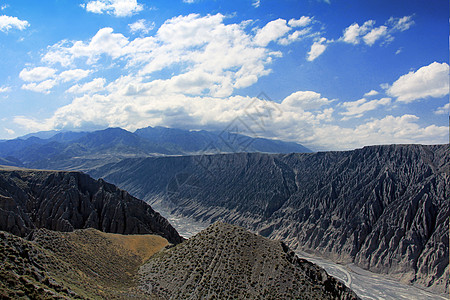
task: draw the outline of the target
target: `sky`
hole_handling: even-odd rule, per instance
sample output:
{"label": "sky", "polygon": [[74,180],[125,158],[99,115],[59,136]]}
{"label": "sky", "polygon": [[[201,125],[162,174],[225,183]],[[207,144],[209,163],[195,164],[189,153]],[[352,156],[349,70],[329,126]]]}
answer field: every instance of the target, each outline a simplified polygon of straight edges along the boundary
{"label": "sky", "polygon": [[414,0],[277,0],[183,0],[170,1],[124,0],[0,0],[0,139],[10,139],[32,132],[52,130],[90,131],[111,127],[120,127],[130,131],[149,126],[161,126],[194,130],[232,131],[255,137],[263,137],[298,142],[314,150],[344,150],[377,144],[411,143],[432,144],[449,143],[449,0],[418,1]]}

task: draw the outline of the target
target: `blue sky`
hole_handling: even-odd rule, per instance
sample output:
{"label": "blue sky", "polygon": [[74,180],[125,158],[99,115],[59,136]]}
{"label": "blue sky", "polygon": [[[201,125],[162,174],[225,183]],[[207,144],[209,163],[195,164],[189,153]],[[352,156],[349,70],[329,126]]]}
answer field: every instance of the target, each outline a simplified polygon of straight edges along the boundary
{"label": "blue sky", "polygon": [[0,139],[12,138],[31,132],[46,130],[91,130],[109,127],[121,127],[131,131],[148,126],[163,126],[190,129],[222,130],[226,128],[255,137],[275,138],[298,142],[317,150],[341,150],[376,144],[407,143],[435,144],[448,142],[449,49],[449,2],[444,0],[422,1],[322,1],[316,0],[294,1],[222,1],[196,0],[184,1],[88,0],[0,1]]}

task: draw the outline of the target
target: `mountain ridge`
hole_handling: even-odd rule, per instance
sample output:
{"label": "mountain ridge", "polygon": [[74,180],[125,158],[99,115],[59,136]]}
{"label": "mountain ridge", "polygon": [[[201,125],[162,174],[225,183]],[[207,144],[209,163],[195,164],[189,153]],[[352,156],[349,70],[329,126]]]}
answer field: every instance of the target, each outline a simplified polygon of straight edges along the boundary
{"label": "mountain ridge", "polygon": [[248,228],[271,238],[283,240],[294,249],[308,250],[337,261],[351,261],[364,268],[433,289],[439,292],[448,291],[448,230],[449,204],[444,200],[449,198],[449,166],[448,145],[386,145],[382,146],[371,146],[351,151],[339,151],[283,155],[251,153],[135,159],[127,159],[89,172],[95,177],[102,177],[126,189],[131,193],[156,205],[164,206],[173,213],[207,222],[222,220]]}
{"label": "mountain ridge", "polygon": [[40,228],[62,231],[71,231],[84,228],[95,228],[106,232],[126,234],[158,234],[164,237],[172,243],[178,243],[183,240],[166,219],[152,209],[147,203],[134,197],[101,179],[96,181],[88,175],[80,172],[46,171],[8,168],[10,169],[0,169],[0,229],[22,237],[28,235],[33,229]]}
{"label": "mountain ridge", "polygon": [[310,152],[312,151],[297,143],[259,138],[254,138],[239,134],[227,132],[191,131],[179,129],[159,127],[146,127],[132,132],[119,128],[110,128],[89,132],[59,132],[53,131],[26,135],[13,140],[0,141],[0,163],[31,168],[70,170],[84,170],[129,157],[139,157],[219,153],[250,152],[284,153],[299,152]]}

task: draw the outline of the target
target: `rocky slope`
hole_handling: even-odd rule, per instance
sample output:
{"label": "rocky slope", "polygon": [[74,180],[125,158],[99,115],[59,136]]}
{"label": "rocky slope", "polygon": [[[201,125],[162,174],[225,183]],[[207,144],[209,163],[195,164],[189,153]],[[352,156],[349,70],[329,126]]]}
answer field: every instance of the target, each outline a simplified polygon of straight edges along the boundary
{"label": "rocky slope", "polygon": [[423,146],[419,145],[389,145],[367,147],[353,151],[279,155],[254,154],[206,155],[201,156],[129,159],[91,171],[93,177],[102,177],[141,198],[170,208],[174,212],[208,222],[213,222],[219,219],[246,227],[272,238],[284,240],[290,247],[310,251],[337,261],[352,261],[368,270],[384,273],[407,282],[413,282],[440,292],[448,292],[449,262],[449,164],[448,145]]}
{"label": "rocky slope", "polygon": [[7,231],[19,236],[24,236],[28,234],[35,228],[45,228],[60,231],[71,231],[84,228],[95,228],[105,232],[128,234],[157,234],[163,236],[172,243],[180,243],[182,239],[171,225],[145,202],[131,196],[126,192],[102,180],[94,180],[88,175],[78,172],[43,171],[20,169],[12,170],[0,169],[0,230]]}
{"label": "rocky slope", "polygon": [[[6,232],[0,231],[0,258],[2,262],[2,267],[0,271],[0,298],[5,299],[115,299],[149,299],[136,286],[136,278],[138,269],[142,262],[166,246],[168,242],[164,238],[153,235],[129,235],[109,234],[93,229],[76,230],[70,233],[52,231],[45,229],[36,229],[27,240]],[[142,253],[141,248],[147,250]]]}
{"label": "rocky slope", "polygon": [[164,299],[322,299],[358,299],[356,295],[343,284],[327,274],[324,270],[313,264],[299,258],[286,246],[280,242],[272,241],[248,232],[242,228],[222,223],[216,223],[187,241],[152,257],[140,269],[140,275],[141,289],[145,291],[150,295]]}

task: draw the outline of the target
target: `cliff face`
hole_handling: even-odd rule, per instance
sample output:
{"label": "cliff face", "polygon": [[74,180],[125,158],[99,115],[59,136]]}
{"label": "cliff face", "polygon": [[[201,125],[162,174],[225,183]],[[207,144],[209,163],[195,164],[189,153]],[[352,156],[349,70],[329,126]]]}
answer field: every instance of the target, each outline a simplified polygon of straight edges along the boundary
{"label": "cliff face", "polygon": [[141,288],[150,296],[165,299],[303,299],[359,299],[356,295],[342,283],[330,276],[321,268],[305,260],[300,259],[282,243],[269,240],[251,233],[239,227],[221,223],[216,223],[187,241],[152,257],[140,269],[140,276]]}
{"label": "cliff face", "polygon": [[39,171],[31,170],[0,170],[0,229],[21,236],[26,236],[33,228],[45,228],[58,231],[73,231],[74,229],[93,228],[106,232],[125,234],[157,234],[162,236],[173,243],[180,243],[182,239],[171,225],[145,202],[131,196],[126,192],[102,180],[94,180],[88,175],[76,172]]}
{"label": "cliff face", "polygon": [[204,156],[129,159],[91,171],[92,176],[103,177],[147,201],[159,201],[177,213],[204,221],[211,222],[219,219],[251,229],[271,238],[283,239],[290,247],[312,251],[337,261],[353,261],[358,265],[376,272],[387,273],[402,280],[416,283],[442,292],[448,290],[449,234],[449,166],[448,145],[427,146],[417,145],[390,145],[369,147],[345,152],[328,152],[308,154],[270,155],[262,154],[239,154]]}

